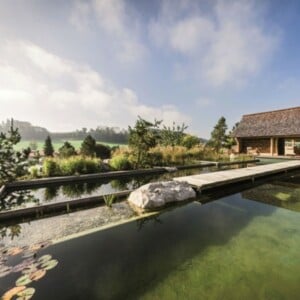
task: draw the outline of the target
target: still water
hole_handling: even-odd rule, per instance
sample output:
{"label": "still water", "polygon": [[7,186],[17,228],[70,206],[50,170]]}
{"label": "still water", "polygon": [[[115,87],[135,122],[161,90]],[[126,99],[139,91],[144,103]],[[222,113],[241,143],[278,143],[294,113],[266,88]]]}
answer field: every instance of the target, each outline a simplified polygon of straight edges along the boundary
{"label": "still water", "polygon": [[[37,252],[35,263],[41,269],[45,268],[38,263],[39,257],[46,261],[45,255],[51,255],[52,262],[58,262],[54,268],[47,270],[43,277],[26,284],[26,288],[35,288],[34,299],[216,299],[299,299],[300,291],[300,215],[296,203],[300,201],[295,190],[300,189],[300,174],[280,181],[276,181],[203,204],[197,201],[167,210],[154,217],[143,219],[56,243]],[[9,273],[0,279],[0,294],[13,287],[17,279],[23,274],[19,271]],[[21,253],[14,256],[10,256],[5,264],[15,266],[24,260]],[[284,183],[286,188],[283,192],[277,189]],[[289,208],[285,210],[283,203]]]}
{"label": "still water", "polygon": [[[190,169],[155,175],[134,176],[111,180],[99,179],[101,180],[90,180],[83,182],[74,182],[70,184],[64,184],[56,185],[58,184],[47,185],[43,187],[30,189],[13,191],[1,200],[0,198],[0,211],[10,210],[42,205],[47,203],[62,202],[75,199],[109,194],[121,191],[135,189],[149,182],[164,180],[170,180],[175,177],[185,176],[211,172],[233,168],[245,167],[243,165],[235,165],[231,166],[225,166],[220,168],[210,167]],[[254,164],[249,164],[250,166]]]}

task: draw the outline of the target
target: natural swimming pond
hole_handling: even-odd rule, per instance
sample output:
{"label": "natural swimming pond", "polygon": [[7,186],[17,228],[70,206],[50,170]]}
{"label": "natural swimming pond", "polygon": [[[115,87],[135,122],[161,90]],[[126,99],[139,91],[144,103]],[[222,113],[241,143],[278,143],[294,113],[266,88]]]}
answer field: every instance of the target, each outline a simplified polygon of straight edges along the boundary
{"label": "natural swimming pond", "polygon": [[[217,171],[244,166],[245,165],[234,165],[230,166],[224,166],[220,168],[214,167],[208,167],[182,170],[163,174],[155,174],[125,177],[111,180],[104,179],[94,180],[88,180],[84,182],[73,182],[69,184],[52,184],[41,187],[17,191],[13,191],[7,195],[4,199],[1,199],[0,206],[0,211],[36,206],[49,203],[60,202],[81,198],[90,197],[108,194],[126,190],[133,190],[146,183],[155,181],[166,180],[170,180],[175,177],[191,175]],[[255,164],[249,164],[250,166]]]}
{"label": "natural swimming pond", "polygon": [[[179,207],[174,207],[150,218],[145,218],[107,229],[87,233],[77,237],[67,238],[37,251],[37,256],[26,262],[27,258],[22,258],[24,251],[15,255],[3,254],[9,260],[1,262],[6,266],[15,268],[0,275],[0,294],[15,286],[15,282],[22,276],[22,263],[27,275],[34,271],[32,281],[27,284],[25,278],[18,282],[29,288],[33,288],[35,292],[33,299],[299,299],[300,287],[300,215],[295,204],[300,198],[296,196],[300,187],[300,173],[274,180],[257,187],[212,201],[203,201],[202,196],[195,201]],[[281,194],[277,186],[288,188]],[[287,209],[280,208],[284,203],[289,204]],[[5,243],[9,244],[9,239],[5,239]],[[28,248],[24,255],[28,256]],[[76,219],[76,213],[72,217]]]}

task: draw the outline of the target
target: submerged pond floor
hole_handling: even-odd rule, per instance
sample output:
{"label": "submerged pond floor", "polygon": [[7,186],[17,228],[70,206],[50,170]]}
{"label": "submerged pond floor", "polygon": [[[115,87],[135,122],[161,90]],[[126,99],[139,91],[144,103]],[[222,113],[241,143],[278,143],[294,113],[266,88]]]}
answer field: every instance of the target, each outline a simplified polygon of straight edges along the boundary
{"label": "submerged pond floor", "polygon": [[[32,288],[35,292],[33,299],[191,299],[299,299],[300,289],[300,215],[293,205],[286,209],[279,207],[273,201],[275,197],[281,204],[295,202],[296,196],[288,198],[289,193],[300,187],[300,175],[293,176],[281,181],[290,189],[283,192],[284,196],[277,190],[278,180],[251,189],[202,204],[196,201],[164,211],[157,215],[133,221],[117,226],[97,231],[99,224],[82,226],[81,230],[97,227],[94,231],[69,239],[68,235],[73,234],[75,230],[66,230],[64,235],[55,235],[60,241],[55,241],[47,247],[37,250],[32,263],[36,267],[44,270],[40,262],[50,258],[58,264],[44,273],[43,277],[26,284],[26,288]],[[20,263],[29,258],[23,258],[24,252],[14,255],[1,254],[8,260],[2,260],[2,265],[14,267],[16,272],[9,272],[0,278],[0,295],[15,286],[15,282],[23,275]],[[32,221],[24,232],[10,242],[8,238],[2,241],[2,246],[18,244],[26,246],[26,241],[31,244],[31,234],[39,228],[41,232],[47,231],[47,225],[37,222],[52,222],[52,227],[59,226],[59,218],[66,218],[65,215],[43,220]],[[70,225],[76,226],[80,211],[69,215]],[[81,221],[89,223],[84,218],[90,216],[86,213]],[[21,228],[25,228],[25,224],[20,224]]]}

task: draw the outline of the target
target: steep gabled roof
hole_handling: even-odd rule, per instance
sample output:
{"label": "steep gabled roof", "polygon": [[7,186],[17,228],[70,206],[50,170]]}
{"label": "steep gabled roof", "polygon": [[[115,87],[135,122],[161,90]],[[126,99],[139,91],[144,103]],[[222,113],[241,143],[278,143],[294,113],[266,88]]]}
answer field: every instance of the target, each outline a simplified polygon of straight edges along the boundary
{"label": "steep gabled roof", "polygon": [[296,108],[291,108],[273,111],[244,115],[236,130],[234,131],[233,135],[236,137],[254,137],[289,136],[300,136],[300,107],[294,107]]}

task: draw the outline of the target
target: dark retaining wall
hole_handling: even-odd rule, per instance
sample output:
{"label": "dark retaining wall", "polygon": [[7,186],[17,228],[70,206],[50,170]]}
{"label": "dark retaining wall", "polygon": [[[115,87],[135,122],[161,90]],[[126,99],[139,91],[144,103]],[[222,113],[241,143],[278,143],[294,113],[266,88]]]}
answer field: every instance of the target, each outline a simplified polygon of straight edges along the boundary
{"label": "dark retaining wall", "polygon": [[[103,172],[101,173],[69,176],[53,177],[37,179],[27,180],[23,180],[12,182],[6,184],[6,188],[9,189],[27,188],[40,186],[40,187],[44,186],[48,184],[59,183],[64,183],[73,182],[84,181],[92,179],[114,179],[131,176],[142,175],[160,174],[164,173],[169,172],[168,168],[160,167],[156,167],[158,168],[121,171]],[[259,158],[254,160],[230,162],[219,163],[217,162],[212,162],[197,164],[182,166],[175,166],[176,170],[181,170],[197,168],[202,168],[216,166],[220,167],[228,165],[233,165],[253,163],[259,162]]]}

